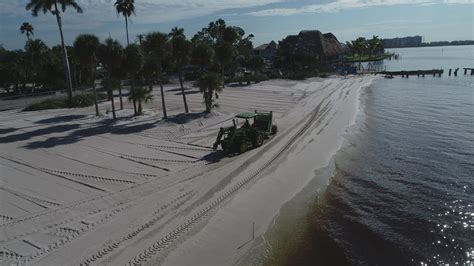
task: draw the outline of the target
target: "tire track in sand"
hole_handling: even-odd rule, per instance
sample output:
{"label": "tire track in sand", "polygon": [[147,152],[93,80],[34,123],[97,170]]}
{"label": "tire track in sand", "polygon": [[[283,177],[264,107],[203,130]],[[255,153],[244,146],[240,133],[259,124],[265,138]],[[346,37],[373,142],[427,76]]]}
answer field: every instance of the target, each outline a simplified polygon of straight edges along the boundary
{"label": "tire track in sand", "polygon": [[144,224],[140,226],[136,229],[124,236],[119,240],[109,244],[97,251],[92,254],[88,254],[89,258],[86,259],[81,262],[80,265],[89,265],[92,263],[94,263],[101,258],[112,252],[125,242],[130,241],[138,235],[147,229],[151,227],[163,217],[165,216],[167,212],[164,212],[166,209],[175,204],[180,205],[188,199],[192,197],[194,191],[189,191],[183,194],[182,194],[168,203],[163,205],[157,210],[153,214],[153,218]]}
{"label": "tire track in sand", "polygon": [[[253,171],[242,180],[215,199],[212,202],[189,218],[183,223],[151,245],[140,252],[129,261],[126,265],[141,265],[150,261],[155,254],[167,248],[170,244],[187,231],[191,229],[193,225],[209,214],[212,210],[216,209],[220,204],[234,195],[238,191],[255,178],[267,168],[275,161],[297,141],[316,120],[320,118],[321,114],[320,110],[322,105],[338,88],[331,91],[326,97],[322,99],[320,103],[314,110],[307,121],[303,125],[290,139],[282,148],[260,167]],[[326,109],[330,105],[329,101],[322,109]]]}

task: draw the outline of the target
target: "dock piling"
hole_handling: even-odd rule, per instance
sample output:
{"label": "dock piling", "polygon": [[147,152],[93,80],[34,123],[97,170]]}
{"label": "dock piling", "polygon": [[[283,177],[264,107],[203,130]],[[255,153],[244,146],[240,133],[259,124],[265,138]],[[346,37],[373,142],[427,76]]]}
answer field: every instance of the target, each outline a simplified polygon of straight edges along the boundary
{"label": "dock piling", "polygon": [[464,75],[467,75],[467,72],[470,71],[471,71],[471,75],[474,75],[474,68],[463,68],[464,70]]}
{"label": "dock piling", "polygon": [[[394,76],[398,75],[402,77],[403,78],[409,78],[410,75],[417,75],[417,77],[421,77],[420,76],[424,77],[428,74],[432,74],[434,78],[437,74],[440,78],[443,73],[444,73],[444,69],[432,69],[430,70],[414,70],[406,71],[408,70],[396,71],[385,71],[377,72],[377,74],[382,74],[388,76]],[[456,71],[455,74],[457,74]],[[452,74],[452,69],[451,72]]]}

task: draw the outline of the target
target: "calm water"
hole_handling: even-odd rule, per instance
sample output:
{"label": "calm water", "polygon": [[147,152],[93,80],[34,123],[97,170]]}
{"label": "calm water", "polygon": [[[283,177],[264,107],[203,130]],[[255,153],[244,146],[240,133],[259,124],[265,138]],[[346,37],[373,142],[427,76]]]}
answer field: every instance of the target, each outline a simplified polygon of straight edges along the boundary
{"label": "calm water", "polygon": [[310,203],[309,211],[302,222],[294,226],[294,233],[282,238],[287,248],[280,248],[286,253],[278,258],[279,263],[290,265],[379,264],[401,265],[426,263],[432,265],[448,263],[474,264],[474,77],[460,70],[457,77],[448,77],[446,69],[460,67],[474,67],[474,46],[457,47],[413,48],[396,50],[401,56],[402,60],[384,62],[388,70],[444,68],[446,72],[441,78],[429,76],[422,78],[412,77],[403,79],[399,77],[389,80],[379,80],[363,92],[361,97],[363,110],[357,126],[347,139],[345,147],[336,154],[334,174],[326,190]]}

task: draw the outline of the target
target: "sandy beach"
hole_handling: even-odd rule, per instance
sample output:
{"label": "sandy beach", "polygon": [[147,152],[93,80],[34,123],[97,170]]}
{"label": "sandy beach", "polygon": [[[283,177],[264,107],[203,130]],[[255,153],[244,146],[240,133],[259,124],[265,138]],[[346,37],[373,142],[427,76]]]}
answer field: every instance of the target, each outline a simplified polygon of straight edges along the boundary
{"label": "sandy beach", "polygon": [[[154,88],[154,101],[144,105],[145,116],[130,118],[131,104],[127,102],[125,110],[119,111],[117,122],[110,122],[110,113],[98,118],[93,115],[93,108],[24,112],[16,110],[0,112],[0,201],[0,264],[76,265],[83,264],[119,265],[128,264],[173,265],[235,265],[252,247],[252,242],[266,232],[283,204],[291,199],[311,181],[315,171],[328,165],[332,157],[341,146],[348,129],[355,121],[359,108],[359,95],[361,88],[369,86],[376,76],[366,76],[316,78],[303,81],[272,80],[249,86],[224,88],[217,102],[220,106],[205,117],[202,96],[195,87],[187,89],[187,98],[192,113],[184,116],[182,97],[176,83],[164,87],[169,120],[161,120],[160,88]],[[228,156],[211,148],[220,127],[231,125],[233,117],[236,113],[255,110],[273,111],[279,132],[261,147],[236,156]],[[109,107],[109,103],[100,103],[102,113]]]}

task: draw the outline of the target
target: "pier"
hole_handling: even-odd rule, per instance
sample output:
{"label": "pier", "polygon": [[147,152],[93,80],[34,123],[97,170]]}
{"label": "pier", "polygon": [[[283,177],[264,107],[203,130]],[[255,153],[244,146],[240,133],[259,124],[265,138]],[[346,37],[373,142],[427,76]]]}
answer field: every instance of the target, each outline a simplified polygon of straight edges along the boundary
{"label": "pier", "polygon": [[425,77],[425,75],[431,75],[435,76],[437,75],[440,77],[444,72],[444,70],[442,69],[434,69],[430,70],[420,70],[400,71],[384,71],[376,73],[390,76],[398,76],[407,77],[407,78],[411,75],[415,75]]}
{"label": "pier", "polygon": [[470,71],[470,74],[473,75],[474,75],[474,68],[463,68],[464,70],[464,75],[467,75],[467,72]]}

